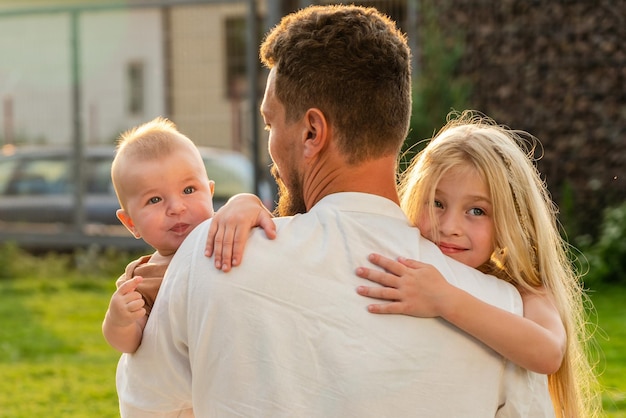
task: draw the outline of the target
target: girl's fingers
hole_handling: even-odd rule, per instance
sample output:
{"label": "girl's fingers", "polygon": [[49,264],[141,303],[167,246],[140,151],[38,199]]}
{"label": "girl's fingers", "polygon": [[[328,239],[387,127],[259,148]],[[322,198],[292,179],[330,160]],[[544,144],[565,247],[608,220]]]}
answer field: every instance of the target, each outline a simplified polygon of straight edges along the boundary
{"label": "girl's fingers", "polygon": [[373,253],[368,256],[368,260],[372,263],[397,276],[401,276],[405,270],[405,266],[402,264],[394,260],[379,254]]}
{"label": "girl's fingers", "polygon": [[356,271],[357,276],[371,281],[382,285],[383,286],[396,288],[398,285],[398,276],[381,271],[367,268],[365,267],[358,267]]}
{"label": "girl's fingers", "polygon": [[427,264],[418,261],[413,259],[409,259],[404,257],[399,257],[398,260],[399,263],[407,267],[414,269],[418,269],[427,266]]}
{"label": "girl's fingers", "polygon": [[372,313],[381,314],[401,314],[405,312],[402,309],[402,304],[393,302],[392,303],[382,304],[371,304],[367,306],[368,311]]}
{"label": "girl's fingers", "polygon": [[398,300],[400,295],[397,289],[388,287],[376,287],[362,286],[358,286],[356,290],[358,294],[369,297],[384,300]]}

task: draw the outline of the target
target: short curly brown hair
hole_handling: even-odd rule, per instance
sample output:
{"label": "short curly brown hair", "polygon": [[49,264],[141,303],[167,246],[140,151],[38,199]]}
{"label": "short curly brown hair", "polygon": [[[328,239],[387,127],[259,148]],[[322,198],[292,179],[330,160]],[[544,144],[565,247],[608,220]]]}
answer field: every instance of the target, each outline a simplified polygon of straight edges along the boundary
{"label": "short curly brown hair", "polygon": [[335,5],[331,6],[312,6],[286,16],[267,35],[260,49],[261,62],[269,68],[276,68],[276,95],[286,108],[286,118],[292,121],[301,116],[310,108],[319,108],[338,133],[337,145],[350,164],[384,155],[397,154],[407,134],[411,109],[411,58],[405,35],[397,28],[395,22],[375,9],[356,6]]}

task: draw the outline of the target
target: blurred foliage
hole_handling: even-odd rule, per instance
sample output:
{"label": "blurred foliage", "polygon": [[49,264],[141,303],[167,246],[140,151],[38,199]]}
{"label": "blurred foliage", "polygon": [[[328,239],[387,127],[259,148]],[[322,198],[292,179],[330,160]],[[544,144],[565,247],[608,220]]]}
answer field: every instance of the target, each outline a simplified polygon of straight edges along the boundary
{"label": "blurred foliage", "polygon": [[33,254],[19,248],[16,244],[9,242],[0,245],[0,279],[33,278],[52,279],[60,277],[82,279],[99,278],[110,278],[112,282],[123,273],[127,264],[132,260],[138,258],[139,254],[135,254],[110,248],[101,248],[97,246],[93,246],[83,249],[78,249],[71,253],[61,253],[53,252],[41,254]]}
{"label": "blurred foliage", "polygon": [[[437,4],[441,31],[456,33],[461,27],[463,32],[463,57],[459,60],[458,72],[471,81],[470,108],[479,110],[504,125],[529,132],[541,141],[544,154],[537,164],[555,201],[563,208],[562,192],[566,186],[573,188],[573,194],[566,198],[575,202],[568,221],[578,232],[568,230],[571,236],[589,234],[596,240],[599,235],[599,216],[605,208],[618,205],[626,199],[626,102],[624,75],[626,64],[626,31],[624,2],[578,0],[560,1],[540,0],[530,1],[438,0]],[[419,4],[432,2],[437,0],[420,0]]]}
{"label": "blurred foliage", "polygon": [[70,265],[70,260],[67,255],[61,254],[50,254],[36,255],[27,252],[18,247],[15,243],[10,242],[0,245],[0,279],[10,279],[28,277],[63,277],[69,269]]}
{"label": "blurred foliage", "polygon": [[602,284],[615,284],[626,285],[626,201],[618,206],[609,208],[604,211],[598,237],[595,241],[588,235],[584,235],[577,238],[576,244],[582,251],[588,263],[588,271],[584,277],[585,285],[592,288],[597,287]]}
{"label": "blurred foliage", "polygon": [[458,67],[463,54],[463,45],[461,33],[451,34],[450,31],[444,33],[438,23],[438,11],[436,2],[424,1],[421,7],[421,21],[419,36],[421,50],[413,52],[417,54],[418,68],[413,69],[414,75],[412,115],[409,133],[403,147],[399,169],[404,170],[416,153],[423,149],[426,144],[426,140],[431,138],[446,122],[446,116],[450,111],[467,109],[471,90],[469,82],[457,74]]}

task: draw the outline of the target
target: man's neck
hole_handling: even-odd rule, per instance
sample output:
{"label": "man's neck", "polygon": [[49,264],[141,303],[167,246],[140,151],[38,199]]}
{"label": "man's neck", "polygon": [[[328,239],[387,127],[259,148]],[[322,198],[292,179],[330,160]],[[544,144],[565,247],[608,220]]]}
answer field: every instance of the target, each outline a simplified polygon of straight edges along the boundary
{"label": "man's neck", "polygon": [[383,158],[369,161],[357,165],[337,164],[320,164],[320,170],[315,171],[315,175],[309,177],[311,181],[306,181],[304,187],[304,195],[307,209],[309,209],[324,197],[330,194],[341,192],[358,192],[371,194],[383,197],[391,200],[399,205],[396,183],[396,160],[395,155]]}

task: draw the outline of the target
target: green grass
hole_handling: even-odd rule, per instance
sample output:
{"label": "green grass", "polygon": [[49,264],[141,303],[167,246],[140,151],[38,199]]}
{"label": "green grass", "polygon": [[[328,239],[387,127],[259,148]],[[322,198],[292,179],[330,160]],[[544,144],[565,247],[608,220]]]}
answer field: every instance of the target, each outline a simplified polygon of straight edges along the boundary
{"label": "green grass", "polygon": [[13,418],[30,417],[119,417],[114,381],[116,362],[120,355],[108,346],[101,335],[100,326],[113,285],[112,281],[98,280],[22,280],[0,281],[0,416]]}
{"label": "green grass", "polygon": [[601,349],[599,358],[598,371],[599,379],[602,386],[603,407],[607,417],[616,418],[626,418],[626,287],[608,287],[599,289],[591,294],[597,313],[597,320],[598,328],[595,335]]}
{"label": "green grass", "polygon": [[[108,346],[101,336],[100,326],[113,286],[113,279],[67,279],[0,280],[0,418],[63,417],[109,418],[119,416],[114,382],[115,370],[119,354]],[[599,324],[597,336],[602,352],[598,368],[603,389],[603,401],[607,418],[626,418],[626,288],[608,288],[592,293]]]}

